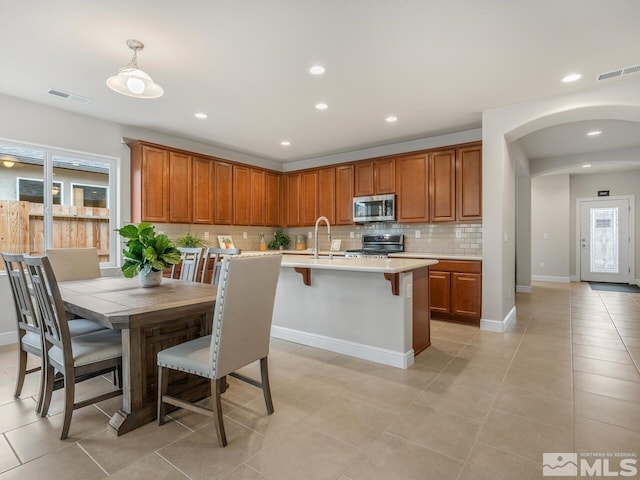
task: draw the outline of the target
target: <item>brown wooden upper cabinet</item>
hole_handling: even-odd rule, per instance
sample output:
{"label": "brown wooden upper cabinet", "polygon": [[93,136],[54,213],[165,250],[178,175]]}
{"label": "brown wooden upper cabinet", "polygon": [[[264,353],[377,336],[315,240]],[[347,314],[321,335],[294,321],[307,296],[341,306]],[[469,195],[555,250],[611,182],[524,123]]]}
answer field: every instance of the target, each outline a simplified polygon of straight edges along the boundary
{"label": "brown wooden upper cabinet", "polygon": [[301,203],[300,208],[302,225],[314,225],[318,215],[318,170],[314,170],[312,171],[304,171],[301,175]]}
{"label": "brown wooden upper cabinet", "polygon": [[205,158],[193,157],[192,163],[193,177],[193,223],[198,224],[213,224],[215,220],[214,217],[214,203],[215,181],[214,161]]}
{"label": "brown wooden upper cabinet", "polygon": [[459,148],[456,152],[456,217],[458,221],[479,220],[482,218],[482,146],[480,144],[471,146]]}
{"label": "brown wooden upper cabinet", "polygon": [[455,200],[456,196],[456,150],[449,150],[437,151],[429,153],[429,191],[430,221],[435,222],[452,221],[456,221],[456,204]]}
{"label": "brown wooden upper cabinet", "polygon": [[428,172],[428,153],[418,153],[401,156],[396,158],[396,182],[397,186],[396,205],[396,217],[398,222],[427,222],[429,217]]}
{"label": "brown wooden upper cabinet", "polygon": [[252,168],[250,176],[250,225],[261,226],[266,224],[266,206],[265,202],[266,198],[266,173],[265,171]]}
{"label": "brown wooden upper cabinet", "polygon": [[164,223],[169,222],[169,206],[170,198],[168,194],[170,187],[169,178],[169,152],[164,149],[142,144],[138,142],[131,142],[129,146],[131,150],[131,187],[132,221],[137,223],[143,221]]}
{"label": "brown wooden upper cabinet", "polygon": [[332,226],[335,224],[336,201],[336,167],[324,168],[318,170],[318,209],[317,216],[326,216]]}
{"label": "brown wooden upper cabinet", "polygon": [[170,199],[169,206],[169,221],[172,223],[192,223],[193,189],[192,156],[185,154],[171,151],[169,154],[170,166],[170,182],[169,195]]}
{"label": "brown wooden upper cabinet", "polygon": [[251,193],[251,169],[245,166],[233,165],[233,225],[250,225]]}
{"label": "brown wooden upper cabinet", "polygon": [[215,224],[224,224],[228,225],[232,224],[233,218],[233,168],[232,164],[225,162],[216,160],[214,163],[215,199],[214,204],[214,216]]}
{"label": "brown wooden upper cabinet", "polygon": [[354,185],[354,165],[343,165],[335,168],[336,185],[335,190],[335,223],[339,225],[348,225],[353,224],[353,207]]}
{"label": "brown wooden upper cabinet", "polygon": [[285,176],[285,203],[286,217],[285,226],[291,227],[296,226],[302,226],[301,219],[300,205],[301,193],[301,173],[290,173]]}
{"label": "brown wooden upper cabinet", "polygon": [[265,217],[265,224],[268,226],[278,227],[281,223],[281,209],[282,205],[281,198],[281,175],[276,173],[266,172],[265,199],[266,210]]}
{"label": "brown wooden upper cabinet", "polygon": [[395,158],[381,158],[383,159],[369,160],[355,163],[355,179],[354,196],[365,196],[383,194],[392,194],[396,192]]}

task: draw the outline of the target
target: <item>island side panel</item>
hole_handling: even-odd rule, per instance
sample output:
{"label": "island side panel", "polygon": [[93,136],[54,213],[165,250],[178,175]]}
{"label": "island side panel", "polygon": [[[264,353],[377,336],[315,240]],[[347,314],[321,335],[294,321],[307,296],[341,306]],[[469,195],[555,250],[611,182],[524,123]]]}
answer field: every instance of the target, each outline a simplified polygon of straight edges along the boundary
{"label": "island side panel", "polygon": [[413,310],[412,305],[412,292],[407,296],[408,289],[412,290],[412,272],[400,273],[400,295],[394,296],[387,281],[382,273],[370,273],[341,270],[311,269],[311,286],[304,285],[299,274],[289,267],[282,267],[277,290],[274,310],[272,336],[407,369],[413,362],[412,335]]}
{"label": "island side panel", "polygon": [[413,338],[412,343],[415,356],[423,351],[431,345],[430,338],[429,276],[429,267],[413,270]]}

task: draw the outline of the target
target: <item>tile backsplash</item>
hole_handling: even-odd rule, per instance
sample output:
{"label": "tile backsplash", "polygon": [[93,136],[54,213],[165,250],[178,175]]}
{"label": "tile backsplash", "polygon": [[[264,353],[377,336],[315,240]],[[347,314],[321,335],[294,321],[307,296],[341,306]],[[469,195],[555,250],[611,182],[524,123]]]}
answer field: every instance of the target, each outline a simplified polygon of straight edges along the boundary
{"label": "tile backsplash", "polygon": [[[373,223],[363,225],[331,226],[332,239],[341,239],[341,250],[360,248],[362,234],[389,233],[405,234],[405,250],[409,252],[455,254],[482,255],[482,224],[451,223],[405,224]],[[217,235],[230,235],[236,247],[245,250],[258,250],[258,233],[264,233],[266,241],[270,241],[276,228],[269,227],[206,225],[156,224],[157,231],[165,233],[174,239],[189,232],[202,238],[208,233],[210,246],[218,246]],[[308,235],[307,245],[310,249],[313,245],[312,236],[314,227],[301,227],[299,228],[284,228],[285,232],[291,237],[293,249],[294,235],[299,234]],[[326,228],[323,224],[320,228],[319,245],[321,250],[329,250],[329,245],[326,235]],[[242,237],[246,231],[247,239]],[[418,231],[420,238],[415,238]]]}

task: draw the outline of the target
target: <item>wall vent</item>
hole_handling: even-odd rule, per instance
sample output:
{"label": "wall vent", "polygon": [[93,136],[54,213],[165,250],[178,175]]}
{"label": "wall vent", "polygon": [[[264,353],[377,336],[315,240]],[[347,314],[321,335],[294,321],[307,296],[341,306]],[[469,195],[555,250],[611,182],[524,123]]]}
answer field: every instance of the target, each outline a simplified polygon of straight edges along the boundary
{"label": "wall vent", "polygon": [[622,67],[618,69],[607,72],[601,73],[596,76],[596,81],[602,81],[637,73],[640,72],[640,65],[633,65],[635,66]]}
{"label": "wall vent", "polygon": [[88,104],[92,102],[92,99],[73,94],[72,94],[55,89],[49,89],[48,94],[67,100],[82,104]]}

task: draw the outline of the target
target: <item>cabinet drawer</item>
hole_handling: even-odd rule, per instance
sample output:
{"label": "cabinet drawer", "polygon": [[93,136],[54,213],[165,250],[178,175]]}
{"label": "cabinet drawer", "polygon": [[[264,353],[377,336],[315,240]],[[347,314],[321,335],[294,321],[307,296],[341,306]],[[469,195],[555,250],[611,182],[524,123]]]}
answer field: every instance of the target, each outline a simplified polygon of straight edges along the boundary
{"label": "cabinet drawer", "polygon": [[435,271],[449,272],[472,273],[481,273],[481,261],[461,260],[439,260],[438,264],[432,266],[431,269]]}

